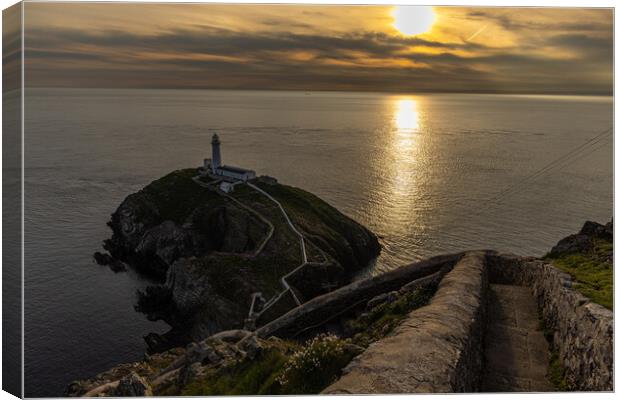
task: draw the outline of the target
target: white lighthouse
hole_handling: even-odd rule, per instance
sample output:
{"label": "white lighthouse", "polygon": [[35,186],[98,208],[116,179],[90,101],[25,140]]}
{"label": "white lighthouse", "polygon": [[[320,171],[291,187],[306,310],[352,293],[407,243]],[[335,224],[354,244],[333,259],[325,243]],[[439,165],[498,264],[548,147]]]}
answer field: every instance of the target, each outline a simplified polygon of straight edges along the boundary
{"label": "white lighthouse", "polygon": [[[220,145],[221,143],[217,134],[213,134],[211,142],[212,148],[212,159],[204,159],[204,165],[201,174],[210,175],[220,180],[225,187],[233,187],[229,184],[234,182],[234,184],[247,181],[256,177],[255,171],[239,167],[226,165],[222,165],[222,161],[220,149]],[[233,189],[225,189],[222,186],[222,190],[226,192]]]}
{"label": "white lighthouse", "polygon": [[221,160],[220,143],[219,136],[215,133],[212,137],[211,146],[212,144],[212,167],[214,170],[221,167]]}

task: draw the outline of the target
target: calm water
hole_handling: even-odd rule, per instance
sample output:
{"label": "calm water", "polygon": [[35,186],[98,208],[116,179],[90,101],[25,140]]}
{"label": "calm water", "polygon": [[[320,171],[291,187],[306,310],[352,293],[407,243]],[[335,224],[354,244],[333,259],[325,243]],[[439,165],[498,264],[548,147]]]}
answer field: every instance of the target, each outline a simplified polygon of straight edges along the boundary
{"label": "calm water", "polygon": [[171,170],[199,165],[209,153],[211,132],[220,133],[224,161],[277,177],[281,181],[313,192],[380,235],[384,250],[372,273],[378,273],[427,256],[473,248],[492,248],[527,255],[542,255],[561,237],[577,231],[585,219],[608,221],[612,214],[612,146],[611,137],[579,152],[580,160],[567,159],[562,168],[553,168],[515,188],[513,193],[492,204],[489,199],[612,126],[612,98],[478,95],[403,95],[340,93],[140,90],[28,90],[25,101],[26,163],[26,309],[26,395],[33,396],[59,395],[70,380],[95,374],[121,362],[139,359],[143,352],[142,335],[150,331],[164,332],[165,324],[149,322],[132,309],[136,290],[148,284],[131,273],[115,274],[92,263],[91,255],[110,234],[105,222],[124,197]]}

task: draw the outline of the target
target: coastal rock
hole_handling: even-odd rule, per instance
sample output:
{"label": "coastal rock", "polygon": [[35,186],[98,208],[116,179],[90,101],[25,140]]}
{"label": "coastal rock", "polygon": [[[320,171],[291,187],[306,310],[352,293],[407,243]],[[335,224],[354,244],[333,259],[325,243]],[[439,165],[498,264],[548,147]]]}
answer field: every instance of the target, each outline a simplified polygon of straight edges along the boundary
{"label": "coastal rock", "polygon": [[107,266],[114,272],[122,272],[126,271],[126,267],[124,263],[114,258],[107,253],[95,252],[93,256],[96,263],[103,266]]}
{"label": "coastal rock", "polygon": [[102,253],[98,251],[94,253],[93,257],[96,262],[100,265],[104,265],[103,266],[111,264],[114,260],[110,255],[106,253]]}
{"label": "coastal rock", "polygon": [[463,252],[438,256],[395,269],[380,275],[357,281],[326,294],[317,297],[298,307],[256,330],[256,334],[261,338],[276,337],[299,340],[301,338],[310,337],[327,322],[351,309],[353,305],[359,305],[364,308],[369,300],[382,294],[391,292],[413,282],[420,286],[435,284],[439,282],[463,256]]}
{"label": "coastal rock", "polygon": [[[335,394],[358,393],[469,392],[485,389],[485,338],[495,334],[489,327],[488,306],[498,300],[490,294],[489,285],[512,285],[525,291],[528,286],[540,312],[531,312],[532,321],[542,337],[537,318],[542,318],[546,330],[553,338],[552,345],[565,369],[563,377],[570,388],[576,390],[613,390],[613,312],[590,301],[573,288],[571,277],[544,260],[533,257],[523,257],[487,250],[437,256],[375,276],[356,281],[303,303],[252,332],[236,329],[221,332],[183,347],[146,357],[144,362],[122,365],[88,380],[73,382],[65,392],[72,396],[108,396],[116,394],[123,379],[132,380],[131,374],[146,378],[155,395],[210,393],[210,379],[233,380],[233,385],[249,376],[254,378],[257,369],[269,376],[272,366],[288,368],[271,360],[304,360],[316,338],[329,336],[339,341],[338,346],[352,356],[339,366],[323,393]],[[179,259],[170,270],[169,281],[172,296],[173,286],[179,283],[177,303],[193,314],[192,307],[208,311],[209,290],[215,290],[217,281],[200,282],[199,271],[209,269],[203,258]],[[607,240],[612,232],[611,225],[586,224],[580,235]],[[425,290],[430,290],[427,304],[418,297],[414,308],[402,308]],[[547,368],[548,359],[540,359],[536,368]],[[323,371],[304,372],[312,380]],[[267,393],[282,394],[277,387],[270,387]],[[230,302],[238,295],[232,292]],[[546,351],[544,340],[540,351]],[[255,386],[248,393],[257,393]],[[178,264],[181,271],[173,273]],[[393,321],[376,325],[380,321]]]}
{"label": "coastal rock", "polygon": [[112,394],[117,397],[153,396],[152,390],[150,386],[146,381],[146,380],[134,372],[133,372],[121,380]]}
{"label": "coastal rock", "polygon": [[607,240],[613,240],[613,220],[604,225],[591,221],[586,221],[578,234],[593,237],[601,238]]}
{"label": "coastal rock", "polygon": [[[348,283],[355,272],[366,266],[370,260],[378,255],[380,248],[376,235],[310,193],[274,182],[267,184],[257,179],[255,183],[271,193],[271,198],[245,185],[240,185],[233,194],[227,195],[193,181],[199,172],[195,169],[174,171],[126,198],[112,215],[109,224],[113,236],[103,243],[109,254],[95,253],[95,259],[114,268],[126,265],[160,282],[140,292],[136,308],[153,320],[164,320],[173,327],[166,335],[148,335],[149,351],[161,351],[189,340],[198,341],[223,330],[243,328],[254,293],[262,293],[264,299],[274,298],[284,290],[281,278],[295,269],[296,273],[287,277],[299,300],[305,301]],[[298,231],[302,231],[308,243],[308,262],[301,269],[301,256],[298,249],[299,234],[291,228],[272,198],[279,198]],[[294,301],[271,311],[269,321],[298,304]]]}
{"label": "coastal rock", "polygon": [[554,255],[583,252],[587,252],[591,250],[596,239],[600,239],[609,241],[613,241],[613,220],[604,225],[591,221],[586,221],[580,231],[576,234],[570,235],[562,239],[551,249],[550,254]]}
{"label": "coastal rock", "polygon": [[239,344],[240,349],[245,352],[249,359],[254,359],[264,351],[264,347],[255,335],[250,335],[252,336],[248,336],[246,340]]}

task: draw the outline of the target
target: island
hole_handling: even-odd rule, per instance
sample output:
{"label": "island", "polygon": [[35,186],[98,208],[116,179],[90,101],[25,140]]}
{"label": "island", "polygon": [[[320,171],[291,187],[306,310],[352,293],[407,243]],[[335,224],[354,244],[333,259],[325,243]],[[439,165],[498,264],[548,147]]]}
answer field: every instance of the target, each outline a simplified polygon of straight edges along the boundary
{"label": "island", "polygon": [[158,282],[139,294],[136,308],[154,320],[164,320],[173,328],[164,335],[150,334],[145,337],[150,352],[159,352],[172,347],[203,339],[222,330],[235,329],[256,329],[313,298],[350,282],[353,276],[368,265],[381,251],[376,235],[319,198],[303,190],[278,183],[276,179],[268,176],[256,177],[255,172],[243,168],[221,165],[220,140],[215,134],[212,140],[212,159],[205,159],[202,167],[175,171],[151,183],[138,192],[128,196],[113,214],[108,224],[112,231],[112,237],[104,241],[104,249],[109,253],[95,253],[95,260],[118,271],[130,267]]}

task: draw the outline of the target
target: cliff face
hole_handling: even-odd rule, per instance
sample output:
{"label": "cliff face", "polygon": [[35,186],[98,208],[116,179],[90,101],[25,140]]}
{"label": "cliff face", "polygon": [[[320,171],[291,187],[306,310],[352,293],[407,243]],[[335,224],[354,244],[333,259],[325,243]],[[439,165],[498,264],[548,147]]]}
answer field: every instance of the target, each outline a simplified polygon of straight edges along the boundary
{"label": "cliff face", "polygon": [[179,258],[205,255],[215,251],[221,252],[240,253],[252,248],[262,235],[264,228],[257,219],[247,212],[232,205],[216,193],[200,187],[190,179],[196,174],[196,170],[183,170],[174,172],[150,184],[140,191],[127,197],[113,214],[109,223],[113,233],[112,237],[104,242],[104,248],[109,251],[112,257],[127,263],[143,273],[165,281],[167,270]]}
{"label": "cliff face", "polygon": [[[309,301],[253,333],[245,330],[232,330],[220,332],[205,339],[159,353],[145,356],[144,360],[117,366],[93,377],[72,382],[66,389],[66,396],[129,396],[144,395],[167,396],[190,395],[254,395],[258,394],[281,395],[318,393],[340,375],[342,370],[352,359],[378,340],[390,334],[412,311],[425,305],[433,295],[439,282],[461,258],[462,253],[436,257],[373,277],[358,281]],[[329,326],[328,332],[339,332],[324,334],[326,322]]]}
{"label": "cliff face", "polygon": [[[549,254],[553,256],[558,256],[563,254],[578,253],[584,253],[591,252],[596,246],[596,241],[602,241],[613,242],[613,220],[604,225],[591,221],[586,221],[580,231],[576,234],[570,235],[560,240],[551,250]],[[613,256],[613,252],[610,252],[609,259],[611,261]]]}
{"label": "cliff face", "polygon": [[[544,368],[547,361],[540,351],[527,350],[520,339],[512,341],[508,347],[497,347],[497,321],[509,321],[507,312],[523,312],[507,308],[511,302],[497,300],[493,286],[522,288],[539,307],[530,313],[531,337],[541,335],[538,318],[542,318],[563,369],[550,372],[576,390],[613,390],[613,313],[580,294],[590,283],[602,290],[601,281],[587,281],[601,276],[590,274],[596,267],[611,277],[613,253],[613,223],[603,225],[587,222],[579,233],[562,240],[545,259],[502,254],[491,250],[442,255],[352,283],[314,298],[252,332],[245,330],[223,331],[203,340],[145,357],[143,361],[119,366],[91,378],[70,383],[65,394],[70,396],[185,395],[227,395],[343,393],[448,392],[474,391],[485,388],[486,370],[499,364],[486,364],[489,342],[504,354],[537,354],[527,371]],[[182,308],[206,298],[214,302],[207,306],[221,310],[232,306],[237,292],[223,293],[216,276],[207,278],[203,273],[212,269],[207,263],[210,257],[177,260],[170,270],[178,268],[184,273],[169,273],[183,289],[173,293],[174,303]],[[326,274],[325,263],[295,277],[305,283]],[[570,268],[574,265],[560,264],[558,249],[577,264],[569,276],[556,267]],[[242,291],[246,280],[227,286]],[[354,245],[340,249],[345,254],[355,254]],[[523,331],[513,326],[507,329],[522,338]],[[309,207],[305,216],[310,219],[316,210]],[[501,312],[492,317],[493,307],[498,304]],[[286,208],[294,214],[296,208],[289,203]],[[295,222],[306,227],[298,214]],[[285,205],[284,195],[280,193],[278,199]],[[199,318],[209,313],[194,313]],[[187,279],[204,276],[204,280]]]}
{"label": "cliff face", "polygon": [[[302,250],[299,236],[291,227],[282,211],[273,200],[280,202],[294,226],[304,238],[308,262],[316,267],[302,269],[296,281],[301,283],[295,293],[302,302],[348,282],[352,274],[364,267],[379,253],[380,247],[375,235],[318,198],[302,190],[278,184],[254,181],[258,189],[239,184],[229,196],[210,188],[207,181],[197,183],[192,179],[198,174],[194,168],[174,172],[150,184],[140,191],[127,197],[113,214],[108,224],[112,230],[112,237],[103,243],[110,256],[98,254],[97,259],[114,266],[123,263],[161,282],[139,294],[137,309],[145,313],[152,319],[163,319],[174,328],[165,338],[150,334],[146,341],[154,352],[190,340],[199,340],[221,330],[243,327],[254,293],[260,293],[262,299],[268,300],[284,290],[281,278],[302,265]],[[312,276],[313,283],[300,278]],[[314,270],[328,272],[318,274]],[[271,199],[259,190],[268,193]]]}

